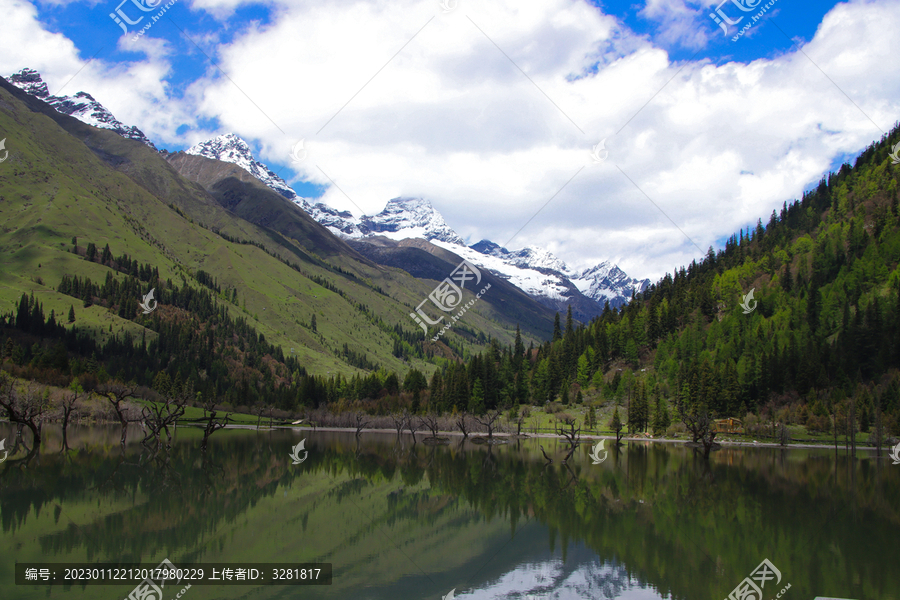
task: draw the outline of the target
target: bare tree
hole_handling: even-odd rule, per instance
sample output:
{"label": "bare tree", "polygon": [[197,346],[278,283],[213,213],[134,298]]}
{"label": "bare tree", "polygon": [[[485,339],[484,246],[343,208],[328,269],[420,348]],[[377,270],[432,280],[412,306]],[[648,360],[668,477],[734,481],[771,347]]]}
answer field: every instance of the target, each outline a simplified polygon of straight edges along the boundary
{"label": "bare tree", "polygon": [[28,427],[33,437],[33,451],[40,447],[42,428],[44,415],[47,409],[46,396],[43,392],[36,388],[33,382],[21,390],[16,390],[13,378],[0,370],[0,406],[6,411],[9,421],[17,424],[16,449],[21,437],[21,432],[24,427]]}
{"label": "bare tree", "polygon": [[419,424],[416,419],[415,420],[406,408],[403,412],[405,419],[407,428],[412,436],[414,444],[416,443],[416,439],[415,434],[419,427]]}
{"label": "bare tree", "polygon": [[390,415],[390,417],[394,428],[396,429],[398,438],[401,435],[402,431],[405,427],[406,423],[406,415],[402,413],[394,413]]}
{"label": "bare tree", "polygon": [[456,419],[456,425],[460,430],[463,435],[463,439],[466,439],[469,435],[470,429],[468,419],[468,413],[464,410]]}
{"label": "bare tree", "polygon": [[437,438],[438,431],[439,427],[439,421],[438,416],[432,413],[429,413],[419,418],[421,425],[432,432],[432,438]]}
{"label": "bare tree", "polygon": [[580,436],[581,428],[579,427],[576,428],[577,420],[573,417],[566,414],[558,416],[558,420],[561,424],[557,426],[556,434],[563,436],[570,445],[574,447],[577,443]]}
{"label": "bare tree", "polygon": [[518,438],[522,436],[522,429],[524,425],[526,419],[530,416],[530,412],[529,408],[525,405],[518,413],[516,418],[517,434]]}
{"label": "bare tree", "polygon": [[122,427],[121,440],[121,444],[124,448],[126,441],[128,420],[127,417],[127,407],[122,404],[128,399],[136,397],[137,386],[133,384],[128,385],[115,381],[97,387],[96,392],[100,395],[106,398],[115,411]]}
{"label": "bare tree", "polygon": [[495,426],[495,424],[502,414],[502,411],[496,409],[487,412],[483,416],[479,417],[476,416],[475,419],[478,423],[487,428],[488,434],[488,439],[492,439]]}
{"label": "bare tree", "polygon": [[63,437],[63,449],[68,449],[67,434],[67,429],[71,416],[80,397],[81,393],[77,391],[67,391],[62,399],[63,419],[62,429]]}
{"label": "bare tree", "polygon": [[261,419],[263,415],[266,411],[268,407],[264,404],[259,404],[261,405],[256,406],[252,409],[254,414],[258,417],[257,425],[256,427],[258,431],[260,425]]}
{"label": "bare tree", "polygon": [[167,448],[170,448],[173,435],[169,430],[170,425],[174,427],[179,419],[184,415],[187,402],[193,396],[193,387],[192,383],[187,383],[180,390],[172,389],[163,395],[162,401],[153,402],[142,409],[142,416],[150,431],[141,442],[147,444],[151,439],[155,441],[157,451],[161,443],[163,431],[167,439]]}
{"label": "bare tree", "polygon": [[365,412],[361,411],[357,411],[354,413],[355,423],[355,433],[356,437],[359,437],[362,429],[366,428],[370,423],[368,416]]}
{"label": "bare tree", "polygon": [[230,413],[226,413],[224,419],[217,419],[217,412],[214,398],[209,398],[203,404],[205,425],[204,430],[204,436],[201,445],[201,450],[205,452],[207,448],[208,439],[215,432],[226,427],[230,418]]}

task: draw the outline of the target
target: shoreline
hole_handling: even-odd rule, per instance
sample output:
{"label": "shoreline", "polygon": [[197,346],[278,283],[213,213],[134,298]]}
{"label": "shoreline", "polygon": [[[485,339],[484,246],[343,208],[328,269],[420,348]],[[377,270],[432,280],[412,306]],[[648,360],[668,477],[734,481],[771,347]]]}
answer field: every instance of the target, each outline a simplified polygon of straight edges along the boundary
{"label": "shoreline", "polygon": [[[720,441],[715,443],[723,447],[760,447],[790,449],[821,449],[850,452],[839,444],[836,448],[833,444],[792,443],[785,446],[771,442]],[[258,430],[293,430],[297,431],[355,433],[356,429],[352,427],[322,427],[298,426],[290,425],[260,425]],[[554,439],[565,440],[563,436],[550,433],[531,433],[519,435],[504,432],[494,433],[493,437],[512,441],[522,439]],[[692,442],[686,439],[631,437],[623,436],[619,442],[642,442],[687,444]],[[616,435],[589,434],[580,437],[579,444],[602,440],[616,440]],[[396,429],[364,428],[359,433],[385,433],[397,435]],[[464,437],[460,431],[438,431],[439,437]],[[257,430],[256,425],[230,424],[225,429],[242,429]],[[429,430],[416,430],[417,439],[431,438]],[[877,447],[856,445],[856,451],[877,451]],[[469,433],[468,438],[478,438],[487,439],[487,435],[482,433]],[[882,447],[886,452],[890,450],[890,446],[886,445]],[[408,430],[403,430],[402,435],[409,436]],[[182,426],[196,426],[193,424],[182,424]]]}

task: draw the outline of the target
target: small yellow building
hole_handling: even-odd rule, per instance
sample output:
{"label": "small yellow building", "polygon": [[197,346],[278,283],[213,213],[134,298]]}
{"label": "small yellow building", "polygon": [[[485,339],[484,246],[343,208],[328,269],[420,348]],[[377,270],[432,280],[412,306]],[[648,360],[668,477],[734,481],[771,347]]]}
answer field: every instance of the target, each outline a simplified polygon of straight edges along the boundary
{"label": "small yellow building", "polygon": [[713,430],[718,433],[743,433],[743,424],[740,419],[732,418],[727,418],[725,419],[719,419],[714,421]]}

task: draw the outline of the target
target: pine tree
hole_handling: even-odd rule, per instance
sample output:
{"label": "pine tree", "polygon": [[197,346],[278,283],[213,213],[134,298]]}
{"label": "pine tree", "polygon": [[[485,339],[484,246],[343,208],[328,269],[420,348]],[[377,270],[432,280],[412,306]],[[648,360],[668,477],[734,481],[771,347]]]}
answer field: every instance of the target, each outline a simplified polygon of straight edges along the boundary
{"label": "pine tree", "polygon": [[589,407],[586,419],[587,426],[589,430],[593,430],[596,425],[596,413],[595,408],[592,403]]}
{"label": "pine tree", "polygon": [[552,341],[555,342],[561,339],[562,335],[561,330],[561,323],[558,311],[555,315]]}
{"label": "pine tree", "polygon": [[520,329],[517,323],[516,329],[516,333],[513,352],[513,358],[512,358],[514,369],[518,373],[521,369],[524,361],[525,349],[523,342],[522,342]]}
{"label": "pine tree", "polygon": [[68,315],[68,323],[73,323],[76,319],[75,313],[73,305],[70,304],[70,309]]}
{"label": "pine tree", "polygon": [[618,445],[621,438],[621,433],[623,426],[623,424],[619,415],[618,405],[616,405],[613,415],[608,425],[615,432],[616,436],[616,444]]}
{"label": "pine tree", "polygon": [[653,433],[655,435],[662,435],[668,428],[671,422],[670,414],[666,403],[661,396],[657,395],[655,408],[652,425]]}
{"label": "pine tree", "polygon": [[471,396],[468,407],[469,412],[476,415],[480,415],[485,412],[485,408],[483,387],[480,378],[477,378],[474,383]]}
{"label": "pine tree", "polygon": [[310,323],[310,328],[313,332],[317,332],[317,327],[316,316],[314,312],[311,316]]}

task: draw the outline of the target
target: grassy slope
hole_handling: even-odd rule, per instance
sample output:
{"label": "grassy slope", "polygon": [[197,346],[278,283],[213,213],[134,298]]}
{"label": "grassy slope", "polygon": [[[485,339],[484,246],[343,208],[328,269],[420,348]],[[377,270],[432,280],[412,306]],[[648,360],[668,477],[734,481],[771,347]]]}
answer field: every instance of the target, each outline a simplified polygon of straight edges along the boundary
{"label": "grassy slope", "polygon": [[[326,262],[307,248],[280,244],[270,232],[226,212],[201,188],[179,176],[161,157],[145,146],[56,113],[0,81],[0,129],[8,139],[9,158],[0,169],[0,252],[0,310],[9,311],[20,294],[34,292],[49,309],[63,316],[74,303],[78,325],[118,333],[127,329],[139,334],[141,327],[95,306],[85,311],[76,300],[53,291],[64,274],[78,274],[102,283],[108,268],[86,261],[70,252],[73,235],[81,248],[91,241],[101,248],[108,243],[115,256],[127,252],[132,258],[159,268],[161,277],[189,281],[191,272],[201,268],[215,276],[221,286],[235,286],[248,313],[259,320],[253,323],[270,341],[302,355],[311,373],[352,373],[358,371],[333,355],[345,343],[391,370],[403,373],[410,367],[391,355],[392,339],[338,295],[322,287],[252,245],[232,244],[197,223],[217,228],[233,237],[251,240],[301,266],[306,273],[326,278],[390,325],[397,323],[409,331],[415,327],[407,312],[431,290],[430,283],[416,280],[400,270],[383,268],[338,253],[330,258],[332,264],[355,272],[361,280],[353,280],[331,270]],[[469,311],[466,324],[511,341],[514,323],[498,324]],[[132,178],[167,195],[162,199],[136,184]],[[306,327],[313,312],[317,315],[317,334]],[[382,296],[363,281],[382,287],[391,297]],[[413,360],[413,364],[429,372],[430,366]],[[172,202],[182,214],[168,206]]]}

